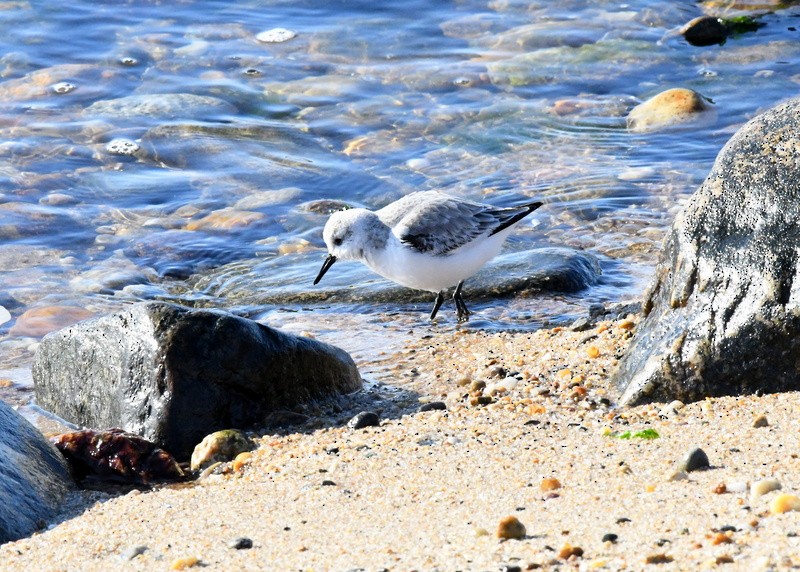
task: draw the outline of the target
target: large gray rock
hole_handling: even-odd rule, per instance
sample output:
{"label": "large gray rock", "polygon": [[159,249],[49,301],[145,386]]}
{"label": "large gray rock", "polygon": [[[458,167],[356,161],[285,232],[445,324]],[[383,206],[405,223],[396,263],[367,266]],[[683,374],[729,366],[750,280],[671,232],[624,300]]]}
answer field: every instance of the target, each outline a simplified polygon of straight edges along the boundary
{"label": "large gray rock", "polygon": [[244,428],[259,424],[269,412],[320,398],[358,390],[362,383],[356,367],[349,355],[341,349],[306,338],[289,335],[250,320],[215,311],[193,310],[169,304],[155,302],[138,304],[114,314],[83,322],[44,337],[32,365],[37,403],[71,422],[94,428],[119,427],[153,441],[180,460],[189,458],[195,445],[208,434],[221,429]]}
{"label": "large gray rock", "polygon": [[697,400],[710,396],[800,390],[800,99],[793,99],[751,120],[736,133],[720,153],[708,177],[675,220],[642,308],[645,315],[616,375],[622,404],[636,404],[648,401]]}
{"label": "large gray rock", "polygon": [[39,530],[42,524],[55,516],[65,495],[74,486],[64,458],[44,437],[41,433],[7,404],[0,400],[0,544],[27,536]]}

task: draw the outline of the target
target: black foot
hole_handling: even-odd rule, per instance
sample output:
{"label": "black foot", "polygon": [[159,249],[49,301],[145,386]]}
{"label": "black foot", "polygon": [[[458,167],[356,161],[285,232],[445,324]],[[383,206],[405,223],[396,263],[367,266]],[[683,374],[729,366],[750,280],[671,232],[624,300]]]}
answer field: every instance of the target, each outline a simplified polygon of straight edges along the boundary
{"label": "black foot", "polygon": [[462,281],[457,285],[453,295],[453,299],[456,305],[457,321],[460,323],[468,321],[471,314],[466,305],[461,294],[462,287],[464,282]]}
{"label": "black foot", "polygon": [[443,302],[444,298],[444,293],[445,292],[441,291],[437,294],[432,311],[429,318],[430,320],[434,320],[435,317]]}

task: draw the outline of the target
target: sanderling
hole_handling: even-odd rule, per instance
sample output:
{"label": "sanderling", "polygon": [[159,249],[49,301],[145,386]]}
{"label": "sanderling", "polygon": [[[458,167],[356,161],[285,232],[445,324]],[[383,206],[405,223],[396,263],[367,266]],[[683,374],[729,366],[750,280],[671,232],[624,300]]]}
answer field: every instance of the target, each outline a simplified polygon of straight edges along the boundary
{"label": "sanderling", "polygon": [[374,212],[359,207],[333,213],[324,227],[323,236],[329,252],[314,282],[315,286],[338,259],[359,260],[381,276],[407,287],[437,293],[430,319],[434,319],[443,301],[445,291],[455,285],[454,298],[458,322],[467,321],[470,314],[462,297],[463,283],[499,252],[502,245],[516,224],[544,203],[536,202],[505,208],[468,201],[434,191],[412,193]]}

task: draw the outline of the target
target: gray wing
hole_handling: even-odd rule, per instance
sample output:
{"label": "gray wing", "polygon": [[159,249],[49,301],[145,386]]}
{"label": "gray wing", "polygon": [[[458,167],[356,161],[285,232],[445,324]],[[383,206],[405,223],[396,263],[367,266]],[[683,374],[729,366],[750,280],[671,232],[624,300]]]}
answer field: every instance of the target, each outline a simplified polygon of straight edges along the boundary
{"label": "gray wing", "polygon": [[419,251],[437,255],[445,255],[482,235],[490,236],[514,224],[539,207],[543,203],[532,203],[518,207],[500,208],[473,202],[431,191],[411,194],[379,211],[378,215],[389,226],[400,241]]}

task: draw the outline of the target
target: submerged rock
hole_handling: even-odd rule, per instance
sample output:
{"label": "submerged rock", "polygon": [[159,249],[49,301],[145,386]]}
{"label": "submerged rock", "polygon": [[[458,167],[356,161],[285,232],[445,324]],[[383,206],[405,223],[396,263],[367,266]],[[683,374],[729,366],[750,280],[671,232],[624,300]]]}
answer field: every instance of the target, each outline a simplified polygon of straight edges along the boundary
{"label": "submerged rock", "polygon": [[683,88],[672,88],[658,94],[633,108],[628,115],[627,120],[628,129],[634,132],[647,132],[702,120],[710,120],[714,118],[713,108],[710,101],[700,94],[692,90]]}
{"label": "submerged rock", "polygon": [[732,395],[800,389],[797,357],[800,351],[800,186],[800,98],[788,101],[751,120],[734,135],[720,153],[708,177],[675,220],[643,306],[644,316],[615,377],[623,404],[636,404],[648,401],[694,401],[709,396]]}
{"label": "submerged rock", "polygon": [[236,114],[236,108],[226,101],[213,97],[182,93],[175,94],[153,94],[133,95],[121,98],[97,101],[84,110],[84,115],[91,117],[99,116],[124,118],[145,116],[163,118],[200,118],[210,115]]}
{"label": "submerged rock", "polygon": [[728,35],[728,29],[722,21],[718,18],[706,15],[695,18],[687,23],[681,28],[680,33],[689,43],[695,46],[707,46],[724,43]]}
{"label": "submerged rock", "polygon": [[[429,292],[405,288],[382,278],[363,265],[355,263],[350,265],[346,272],[338,272],[335,266],[318,286],[310,286],[324,256],[320,251],[294,257],[292,274],[308,263],[308,281],[287,285],[285,266],[289,257],[273,258],[251,264],[237,263],[213,270],[199,278],[195,288],[216,296],[221,296],[254,305],[329,302],[430,302],[432,298]],[[577,292],[598,282],[601,272],[597,258],[590,253],[566,248],[544,248],[501,255],[486,268],[465,282],[464,291],[471,302],[513,296],[528,296],[542,292]]]}
{"label": "submerged rock", "polygon": [[74,486],[64,459],[39,431],[8,405],[0,400],[0,544],[27,536],[39,530],[45,522],[55,516],[66,493]]}
{"label": "submerged rock", "polygon": [[183,472],[171,455],[147,440],[119,429],[112,429],[105,431],[85,430],[58,435],[51,440],[69,462],[76,480],[94,479],[147,484],[155,481],[176,480],[183,478]]}
{"label": "submerged rock", "polygon": [[344,350],[310,339],[289,335],[255,322],[218,311],[196,311],[165,303],[149,302],[134,305],[123,311],[84,322],[44,337],[32,364],[37,404],[71,422],[90,427],[118,427],[149,439],[181,460],[188,459],[197,443],[211,432],[232,427],[243,428],[263,423],[268,413],[313,400],[361,389],[361,380],[354,362]]}

